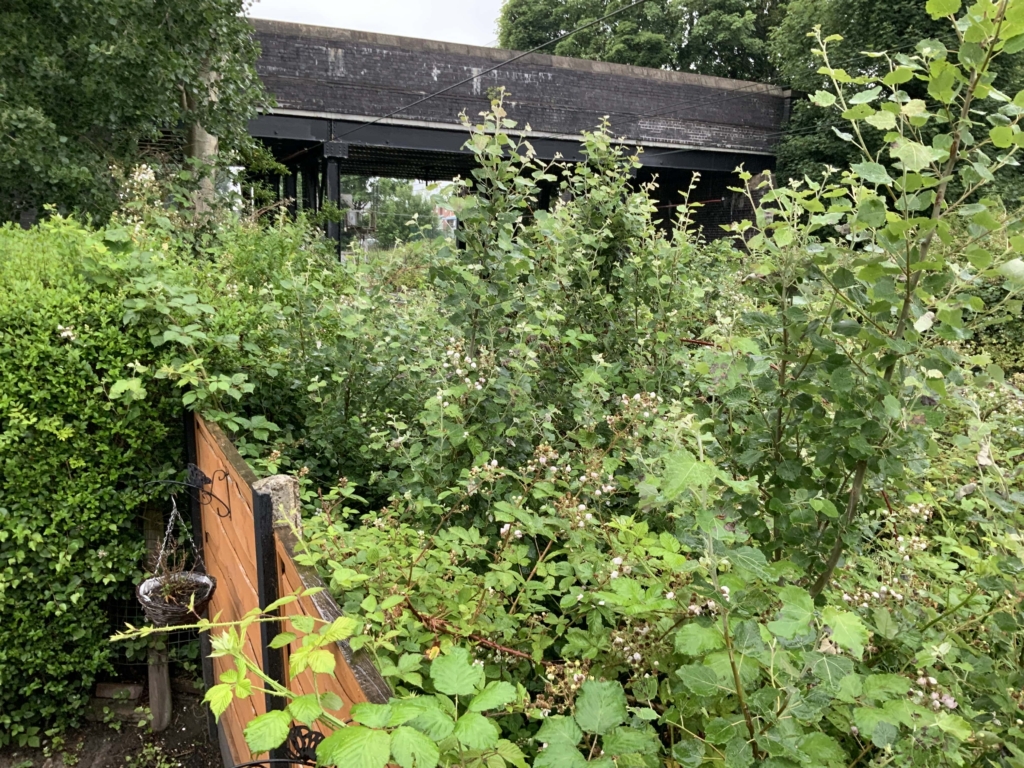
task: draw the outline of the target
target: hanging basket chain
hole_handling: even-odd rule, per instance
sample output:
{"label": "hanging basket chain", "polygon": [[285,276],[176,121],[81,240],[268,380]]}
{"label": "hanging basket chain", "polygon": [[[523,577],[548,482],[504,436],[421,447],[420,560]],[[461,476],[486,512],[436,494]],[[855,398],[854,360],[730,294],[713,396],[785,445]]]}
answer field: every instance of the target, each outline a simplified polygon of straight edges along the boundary
{"label": "hanging basket chain", "polygon": [[162,544],[159,552],[154,575],[162,575],[165,571],[168,545],[174,532],[176,522],[180,523],[188,539],[199,570],[205,572],[205,564],[201,554],[195,543],[190,530],[185,524],[179,512],[176,502],[176,497],[172,493],[171,498],[172,509]]}

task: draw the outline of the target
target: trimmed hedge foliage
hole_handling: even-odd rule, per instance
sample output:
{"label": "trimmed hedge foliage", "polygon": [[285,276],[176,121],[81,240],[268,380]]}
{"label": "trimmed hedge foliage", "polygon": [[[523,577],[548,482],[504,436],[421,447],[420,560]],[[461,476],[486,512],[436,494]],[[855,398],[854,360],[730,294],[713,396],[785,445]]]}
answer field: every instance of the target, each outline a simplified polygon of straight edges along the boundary
{"label": "trimmed hedge foliage", "polygon": [[85,258],[109,259],[108,243],[73,222],[56,220],[28,232],[10,227],[0,229],[0,425],[0,743],[37,744],[43,727],[73,723],[79,716],[98,673],[107,668],[110,649],[104,602],[112,597],[127,597],[140,566],[143,547],[139,514],[147,499],[138,490],[162,471],[181,467],[181,401],[176,397],[152,397],[142,402],[113,401],[107,396],[113,382],[125,376],[136,362],[148,363],[156,353],[145,331],[122,326],[124,288],[92,285],[77,270]]}

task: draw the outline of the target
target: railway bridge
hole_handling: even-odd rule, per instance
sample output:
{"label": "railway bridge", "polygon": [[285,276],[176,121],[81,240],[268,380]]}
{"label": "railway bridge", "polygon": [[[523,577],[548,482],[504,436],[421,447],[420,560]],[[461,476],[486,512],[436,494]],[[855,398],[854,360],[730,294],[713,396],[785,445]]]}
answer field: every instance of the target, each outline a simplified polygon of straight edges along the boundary
{"label": "railway bridge", "polygon": [[[529,139],[541,159],[582,160],[580,134],[607,118],[613,135],[630,147],[642,150],[637,181],[659,180],[659,205],[673,210],[696,171],[702,176],[693,194],[703,205],[698,216],[709,235],[736,216],[742,203],[727,188],[735,185],[734,169],[741,164],[754,173],[774,168],[773,149],[788,118],[790,93],[771,85],[534,53],[497,69],[492,67],[517,55],[511,51],[332,28],[254,19],[252,23],[262,51],[256,68],[277,105],[252,121],[249,128],[291,172],[282,181],[282,194],[315,209],[325,200],[340,201],[339,176],[345,174],[385,176],[431,181],[449,179],[472,169],[473,155],[463,146],[468,136],[459,118],[463,112],[474,118],[488,107],[495,90],[504,86],[507,115],[521,128],[530,125]],[[468,81],[438,96],[419,101],[464,80]]]}

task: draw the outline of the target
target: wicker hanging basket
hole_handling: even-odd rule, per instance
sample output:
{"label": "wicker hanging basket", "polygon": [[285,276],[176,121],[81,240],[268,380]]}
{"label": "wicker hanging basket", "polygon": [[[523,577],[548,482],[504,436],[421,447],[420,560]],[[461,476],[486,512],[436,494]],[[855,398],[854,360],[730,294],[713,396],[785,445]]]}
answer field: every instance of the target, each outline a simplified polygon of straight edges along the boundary
{"label": "wicker hanging basket", "polygon": [[[203,572],[205,566],[192,538],[179,513],[175,498],[171,495],[172,510],[163,542],[160,549],[154,575],[137,586],[136,595],[147,617],[157,627],[171,626],[198,621],[215,593],[217,579]],[[182,526],[187,535],[196,559],[196,568],[191,571],[170,570],[167,566],[168,545],[171,541],[176,523]]]}
{"label": "wicker hanging basket", "polygon": [[[199,619],[212,598],[216,588],[216,579],[206,574],[197,572],[183,573],[185,572],[151,577],[137,586],[136,595],[146,615],[154,625],[159,627],[190,623]],[[168,600],[168,589],[173,589],[173,593]],[[189,607],[191,601],[193,608]]]}

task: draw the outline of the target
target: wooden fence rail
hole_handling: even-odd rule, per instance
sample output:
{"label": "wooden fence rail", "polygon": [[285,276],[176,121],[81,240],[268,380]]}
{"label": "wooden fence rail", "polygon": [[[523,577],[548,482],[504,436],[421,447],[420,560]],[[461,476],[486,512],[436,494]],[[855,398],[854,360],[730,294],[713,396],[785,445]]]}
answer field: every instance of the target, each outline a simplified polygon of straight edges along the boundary
{"label": "wooden fence rail", "polygon": [[[185,421],[190,460],[212,483],[206,487],[214,496],[192,493],[192,520],[198,546],[209,574],[217,578],[217,590],[207,610],[210,617],[219,614],[222,621],[239,621],[248,611],[305,588],[325,586],[316,572],[295,562],[297,532],[302,532],[297,480],[281,475],[259,480],[219,427],[191,414]],[[354,653],[345,641],[332,647],[337,662],[335,677],[326,685],[318,679],[319,693],[331,691],[344,701],[343,719],[347,719],[351,704],[367,701],[385,704],[392,693],[366,653]],[[245,726],[253,717],[284,705],[269,695],[234,700],[215,728],[226,768],[258,758],[250,753],[242,735]],[[293,648],[272,649],[269,644],[277,630],[267,623],[251,626],[246,640],[248,656],[259,663],[263,672],[298,694],[313,693],[312,680],[308,671],[288,680],[288,656]],[[326,591],[294,601],[282,609],[286,615],[305,615],[330,621],[342,614],[339,607]],[[210,659],[209,635],[203,635],[202,648],[204,682],[209,688],[231,664],[226,658]]]}

